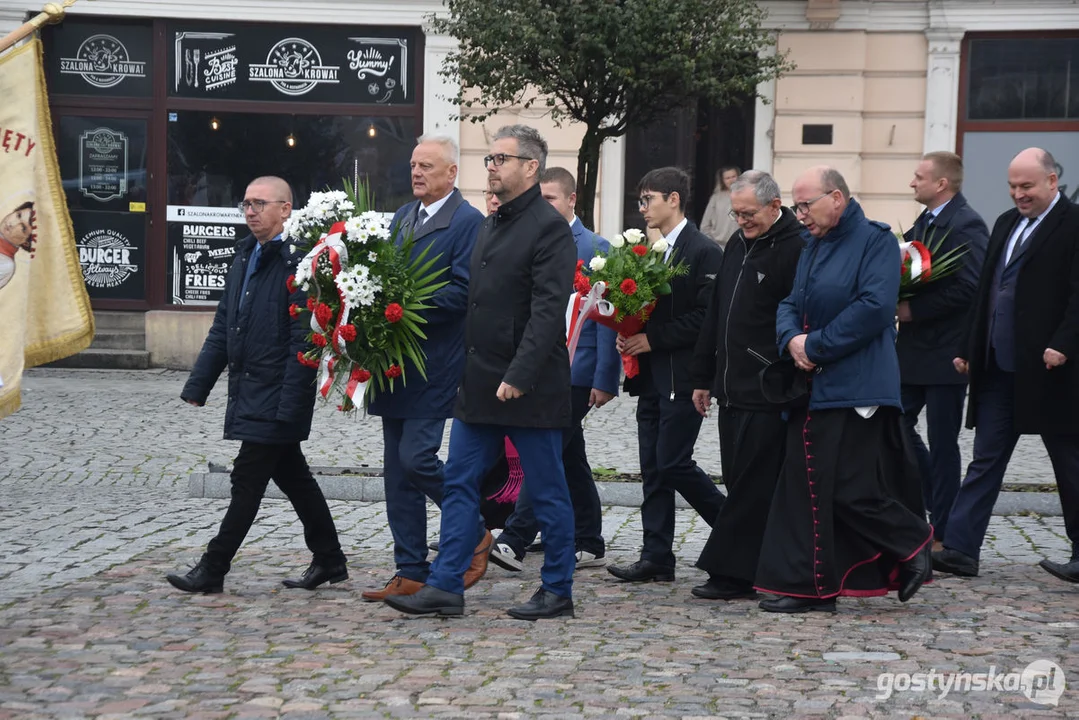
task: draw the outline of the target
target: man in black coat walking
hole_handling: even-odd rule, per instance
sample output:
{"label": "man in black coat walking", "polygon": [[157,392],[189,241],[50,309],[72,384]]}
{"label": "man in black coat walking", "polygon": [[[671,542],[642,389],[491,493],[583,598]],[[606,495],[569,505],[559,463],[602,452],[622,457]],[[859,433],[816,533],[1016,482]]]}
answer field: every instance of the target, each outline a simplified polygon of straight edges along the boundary
{"label": "man in black coat walking", "polygon": [[1039,434],[1052,462],[1067,533],[1072,543],[1071,561],[1060,563],[1044,560],[1040,567],[1061,579],[1079,583],[1079,411],[1079,242],[1079,209],[1059,190],[1057,163],[1047,151],[1032,147],[1016,155],[1008,169],[1008,183],[1015,208],[1002,214],[995,223],[963,346],[967,349],[953,361],[958,372],[970,374],[971,383],[966,426],[976,428],[972,459],[955,501],[941,551],[932,553],[934,570],[965,576],[978,575],[980,550],[1010,457],[1021,434]]}
{"label": "man in black coat walking", "polygon": [[709,574],[708,582],[691,590],[694,597],[729,600],[757,597],[753,586],[769,511],[783,462],[787,424],[782,407],[766,400],[758,377],[765,366],[779,359],[775,339],[777,306],[792,292],[795,273],[803,245],[802,227],[791,210],[783,208],[779,186],[769,174],[750,169],[731,185],[732,214],[741,228],[728,240],[691,366],[694,404],[702,417],[706,417],[712,396],[720,407],[718,423],[723,478],[727,496],[696,566]]}
{"label": "man in black coat walking", "polygon": [[575,563],[574,518],[562,462],[562,431],[571,421],[570,369],[566,344],[566,306],[570,296],[577,253],[569,225],[541,195],[538,181],[546,163],[547,145],[535,129],[520,124],[499,128],[485,161],[490,188],[502,202],[496,213],[484,220],[472,255],[465,332],[465,363],[459,389],[445,473],[439,554],[423,587],[411,595],[385,597],[386,605],[410,614],[461,615],[464,609],[464,574],[472,560],[479,514],[479,487],[484,471],[495,463],[508,435],[519,453],[525,484],[544,538],[545,560],[541,573],[542,585],[529,602],[508,611],[512,617],[529,620],[573,615],[572,584]]}
{"label": "man in black coat walking", "polygon": [[674,561],[675,491],[681,494],[710,526],[715,522],[724,498],[709,476],[694,461],[692,455],[702,420],[692,401],[694,387],[689,368],[697,338],[701,331],[711,293],[711,286],[722,260],[723,250],[685,218],[685,207],[689,197],[689,176],[674,166],[648,172],[639,183],[639,208],[649,228],[659,229],[667,247],[665,257],[673,264],[686,263],[690,273],[673,278],[671,294],[660,296],[643,331],[628,338],[618,337],[618,351],[639,357],[639,374],[625,383],[626,392],[639,398],[636,412],[643,495],[641,510],[644,544],[639,560],[627,566],[608,566],[609,573],[628,582],[674,581]]}
{"label": "man in black coat walking", "polygon": [[[961,460],[958,440],[968,377],[956,371],[951,360],[962,353],[960,345],[966,332],[968,315],[974,299],[988,243],[988,227],[962,196],[963,165],[960,156],[949,152],[930,152],[923,157],[910,184],[916,200],[927,207],[903,238],[938,245],[937,255],[965,247],[961,268],[952,276],[921,286],[914,296],[898,303],[897,314],[900,323],[896,348],[900,365],[904,426],[914,450],[922,480],[923,497],[934,529],[935,548],[939,550],[961,479]],[[921,409],[925,408],[928,448],[916,429]]]}
{"label": "man in black coat walking", "polygon": [[307,299],[301,290],[290,291],[286,284],[299,256],[285,248],[281,238],[284,222],[292,208],[291,190],[284,180],[273,176],[256,178],[248,187],[241,205],[251,234],[239,243],[211,328],[181,398],[193,406],[202,406],[221,373],[228,367],[228,399],[223,437],[242,441],[231,475],[231,501],[217,536],[212,539],[198,564],[186,574],[168,574],[170,584],[187,592],[219,593],[233,558],[254,521],[264,492],[271,477],[291,502],[304,527],[304,536],[314,559],[300,579],[283,581],[286,587],[312,589],[326,582],[336,583],[348,578],[346,562],[327,503],[305,460],[299,443],[309,438],[315,397],[315,371],[299,363],[297,354],[309,351],[307,322],[290,317],[290,304],[303,305]]}

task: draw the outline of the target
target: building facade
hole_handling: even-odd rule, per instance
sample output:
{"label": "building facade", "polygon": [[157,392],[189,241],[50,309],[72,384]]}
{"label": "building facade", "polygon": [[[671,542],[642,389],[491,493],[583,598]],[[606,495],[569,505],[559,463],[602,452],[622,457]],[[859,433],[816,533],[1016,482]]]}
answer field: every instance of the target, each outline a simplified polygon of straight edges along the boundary
{"label": "building facade", "polygon": [[[408,158],[416,135],[437,132],[456,137],[462,148],[459,188],[480,208],[486,175],[482,162],[492,132],[503,123],[524,122],[538,126],[551,143],[550,164],[575,169],[581,130],[570,123],[557,127],[539,110],[508,110],[480,124],[456,118],[461,109],[449,103],[459,87],[438,72],[456,40],[426,31],[426,17],[444,10],[437,0],[315,0],[299,5],[278,0],[237,0],[225,6],[203,0],[95,0],[74,5],[63,24],[45,30],[45,63],[61,170],[94,309],[138,313],[145,317],[146,344],[155,365],[189,366],[201,344],[243,221],[236,206],[250,177],[270,172],[287,176],[301,196],[347,177],[368,179],[383,209],[390,211],[409,198]],[[637,129],[604,147],[596,215],[598,230],[608,237],[636,220],[635,184],[645,171],[660,164],[681,164],[695,176],[693,215],[700,216],[715,170],[724,163],[770,170],[786,191],[804,168],[824,162],[839,167],[871,217],[905,228],[918,213],[907,184],[922,152],[953,149],[964,155],[967,169],[966,195],[989,221],[1009,205],[1004,170],[1011,155],[1030,144],[1045,146],[1057,156],[1065,189],[1079,162],[1079,59],[1079,4],[1064,0],[761,0],[777,42],[769,51],[786,53],[795,70],[759,88],[760,98],[738,107],[683,110],[653,127]],[[12,29],[37,7],[0,9],[0,33]]]}

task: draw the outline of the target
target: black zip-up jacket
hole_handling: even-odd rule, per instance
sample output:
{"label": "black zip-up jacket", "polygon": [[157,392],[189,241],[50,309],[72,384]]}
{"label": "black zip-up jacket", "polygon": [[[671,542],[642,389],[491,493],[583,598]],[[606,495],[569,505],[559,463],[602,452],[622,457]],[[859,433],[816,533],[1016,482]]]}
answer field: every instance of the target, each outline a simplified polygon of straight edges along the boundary
{"label": "black zip-up jacket", "polygon": [[776,316],[779,303],[791,293],[798,261],[803,247],[802,226],[788,208],[783,208],[777,221],[768,231],[754,240],[747,240],[740,230],[728,243],[713,290],[691,364],[690,373],[695,389],[709,389],[721,407],[770,411],[779,409],[764,399],[759,384],[759,373],[769,363],[778,359],[776,344]]}
{"label": "black zip-up jacket", "polygon": [[672,263],[685,262],[689,268],[689,274],[672,278],[672,293],[659,297],[644,330],[647,335],[651,352],[639,354],[640,372],[635,378],[625,380],[625,391],[631,395],[657,393],[673,401],[677,397],[686,400],[691,399],[693,389],[689,369],[694,347],[702,327],[713,282],[722,260],[723,252],[715,242],[700,232],[690,221],[677,236],[672,254]]}

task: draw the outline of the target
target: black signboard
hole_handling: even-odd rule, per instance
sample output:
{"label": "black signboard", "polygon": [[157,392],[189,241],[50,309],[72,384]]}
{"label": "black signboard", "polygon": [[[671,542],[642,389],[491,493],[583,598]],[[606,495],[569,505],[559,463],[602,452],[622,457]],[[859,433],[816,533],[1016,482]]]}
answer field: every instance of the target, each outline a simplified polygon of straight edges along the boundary
{"label": "black signboard", "polygon": [[411,104],[416,102],[414,68],[418,32],[412,28],[377,29],[369,27],[256,25],[221,23],[173,23],[168,26],[169,51],[168,86],[172,96],[272,101],[290,100],[356,104]]}
{"label": "black signboard", "polygon": [[60,165],[64,187],[70,209],[145,212],[147,173],[147,123],[143,119],[65,115],[59,117],[57,140]]}
{"label": "black signboard", "polygon": [[79,258],[89,296],[95,299],[112,299],[141,300],[145,298],[145,250],[146,218],[144,214],[71,210]]}
{"label": "black signboard", "polygon": [[215,305],[222,297],[228,271],[233,261],[237,242],[248,234],[242,215],[234,209],[169,206],[167,213],[167,302],[171,304],[190,305]]}
{"label": "black signboard", "polygon": [[137,97],[151,96],[153,71],[151,47],[152,33],[150,24],[86,22],[69,16],[62,24],[44,28],[45,60],[49,89],[52,94],[65,94]]}

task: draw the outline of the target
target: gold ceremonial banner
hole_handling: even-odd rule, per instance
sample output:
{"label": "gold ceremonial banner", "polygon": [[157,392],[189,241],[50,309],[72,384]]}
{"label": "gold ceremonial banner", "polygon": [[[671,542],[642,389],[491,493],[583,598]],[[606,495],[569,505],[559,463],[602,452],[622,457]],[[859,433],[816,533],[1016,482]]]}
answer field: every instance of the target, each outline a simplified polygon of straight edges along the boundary
{"label": "gold ceremonial banner", "polygon": [[88,347],[94,335],[93,318],[81,271],[57,161],[46,94],[40,39],[36,39],[0,57],[0,246],[0,419],[19,409],[21,379],[25,367],[31,367],[69,356]]}

